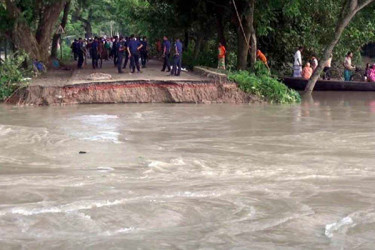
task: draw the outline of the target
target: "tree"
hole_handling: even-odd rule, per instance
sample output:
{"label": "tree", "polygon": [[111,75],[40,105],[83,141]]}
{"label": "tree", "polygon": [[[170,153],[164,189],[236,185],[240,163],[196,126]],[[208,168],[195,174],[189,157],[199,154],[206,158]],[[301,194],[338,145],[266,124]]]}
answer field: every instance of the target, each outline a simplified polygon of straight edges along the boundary
{"label": "tree", "polygon": [[[256,60],[257,43],[255,30],[254,25],[255,0],[248,0],[239,2],[239,5],[237,5],[236,1],[232,0],[235,11],[235,15],[237,16],[238,24],[237,32],[238,36],[238,41],[237,64],[237,68],[243,70],[247,68],[248,56],[250,44],[251,44],[250,58],[251,65],[254,65]],[[243,10],[240,14],[239,10]]]}
{"label": "tree", "polygon": [[324,67],[333,51],[334,48],[339,41],[341,36],[345,29],[349,24],[355,15],[364,8],[375,1],[375,0],[345,0],[342,7],[340,15],[338,17],[338,21],[337,21],[335,30],[329,42],[326,46],[324,50],[323,57],[318,67],[315,71],[308,83],[305,90],[308,94],[312,92],[318,79],[324,68]]}
{"label": "tree", "polygon": [[11,38],[16,48],[21,49],[28,53],[31,58],[46,62],[49,60],[49,48],[51,44],[51,38],[55,28],[55,25],[66,2],[66,0],[57,0],[53,1],[45,0],[27,0],[23,1],[1,0],[1,2],[4,6],[8,17],[12,22],[11,34]]}
{"label": "tree", "polygon": [[[58,43],[61,38],[61,33],[55,33],[53,36],[52,42],[51,53],[51,57],[53,58],[57,58],[57,48]],[[71,2],[70,0],[66,2],[64,8],[63,15],[60,26],[61,26],[61,28],[65,29],[67,22],[69,12],[71,4]]]}

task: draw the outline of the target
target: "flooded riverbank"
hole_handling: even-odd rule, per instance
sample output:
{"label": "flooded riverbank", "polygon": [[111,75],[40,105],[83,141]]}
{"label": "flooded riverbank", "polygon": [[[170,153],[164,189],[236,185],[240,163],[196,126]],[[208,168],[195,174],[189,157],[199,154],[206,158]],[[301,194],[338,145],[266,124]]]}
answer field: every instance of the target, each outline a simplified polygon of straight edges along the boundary
{"label": "flooded riverbank", "polygon": [[374,246],[375,224],[375,156],[375,93],[325,93],[316,94],[299,105],[234,105],[226,104],[204,105],[173,104],[87,105],[64,107],[23,108],[0,105],[0,245],[6,249],[17,248],[35,249],[82,248],[99,249],[115,247],[150,249],[245,248],[265,249],[269,248],[330,249],[353,248],[370,249]]}

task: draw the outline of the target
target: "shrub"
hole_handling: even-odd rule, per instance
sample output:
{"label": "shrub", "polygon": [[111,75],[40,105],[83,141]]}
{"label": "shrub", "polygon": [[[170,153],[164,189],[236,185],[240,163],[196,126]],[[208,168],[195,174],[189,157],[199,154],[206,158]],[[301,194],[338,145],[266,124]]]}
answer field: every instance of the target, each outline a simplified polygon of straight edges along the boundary
{"label": "shrub", "polygon": [[229,80],[235,81],[238,85],[240,89],[247,93],[254,94],[271,103],[278,103],[283,104],[300,102],[301,100],[299,93],[294,90],[288,88],[287,86],[280,82],[275,78],[273,78],[267,70],[267,74],[257,63],[254,68],[258,75],[251,73],[247,71],[240,71],[232,73],[228,76]]}
{"label": "shrub", "polygon": [[17,52],[4,61],[0,65],[0,101],[4,100],[8,97],[17,89],[23,86],[24,82],[25,84],[24,77],[32,76],[31,75],[32,70],[24,65],[28,60],[28,55],[25,53]]}

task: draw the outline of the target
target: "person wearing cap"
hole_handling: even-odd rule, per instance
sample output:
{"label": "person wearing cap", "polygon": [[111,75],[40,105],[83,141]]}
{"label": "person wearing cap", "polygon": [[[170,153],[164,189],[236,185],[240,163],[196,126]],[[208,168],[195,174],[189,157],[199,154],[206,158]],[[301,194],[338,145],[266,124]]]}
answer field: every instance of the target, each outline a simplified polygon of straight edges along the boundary
{"label": "person wearing cap", "polygon": [[173,68],[171,72],[171,75],[180,76],[181,71],[182,55],[182,48],[183,46],[179,38],[176,39],[175,48],[175,53],[173,63]]}
{"label": "person wearing cap", "polygon": [[129,54],[130,60],[131,73],[133,73],[135,72],[135,68],[137,68],[137,72],[140,73],[141,73],[139,63],[139,52],[142,48],[143,46],[140,42],[139,40],[136,40],[134,35],[133,34],[130,38],[127,49]]}
{"label": "person wearing cap", "polygon": [[161,71],[163,71],[164,72],[167,68],[167,72],[170,72],[170,54],[171,44],[167,37],[168,36],[164,36],[163,40],[163,56],[164,60],[163,67]]}

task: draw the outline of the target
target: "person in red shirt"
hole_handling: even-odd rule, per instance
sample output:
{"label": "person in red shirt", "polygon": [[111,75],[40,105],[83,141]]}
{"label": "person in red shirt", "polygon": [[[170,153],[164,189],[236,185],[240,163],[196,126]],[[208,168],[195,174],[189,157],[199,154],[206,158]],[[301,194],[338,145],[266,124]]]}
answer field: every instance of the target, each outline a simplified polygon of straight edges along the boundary
{"label": "person in red shirt", "polygon": [[264,55],[258,48],[257,53],[256,55],[259,60],[263,62],[268,69],[269,69],[268,62],[268,61],[265,55]]}
{"label": "person in red shirt", "polygon": [[226,49],[221,42],[219,42],[218,53],[218,69],[221,69],[225,70],[225,63]]}
{"label": "person in red shirt", "polygon": [[313,69],[310,64],[311,63],[306,63],[306,64],[302,71],[302,76],[305,80],[309,80],[311,77],[313,73]]}

